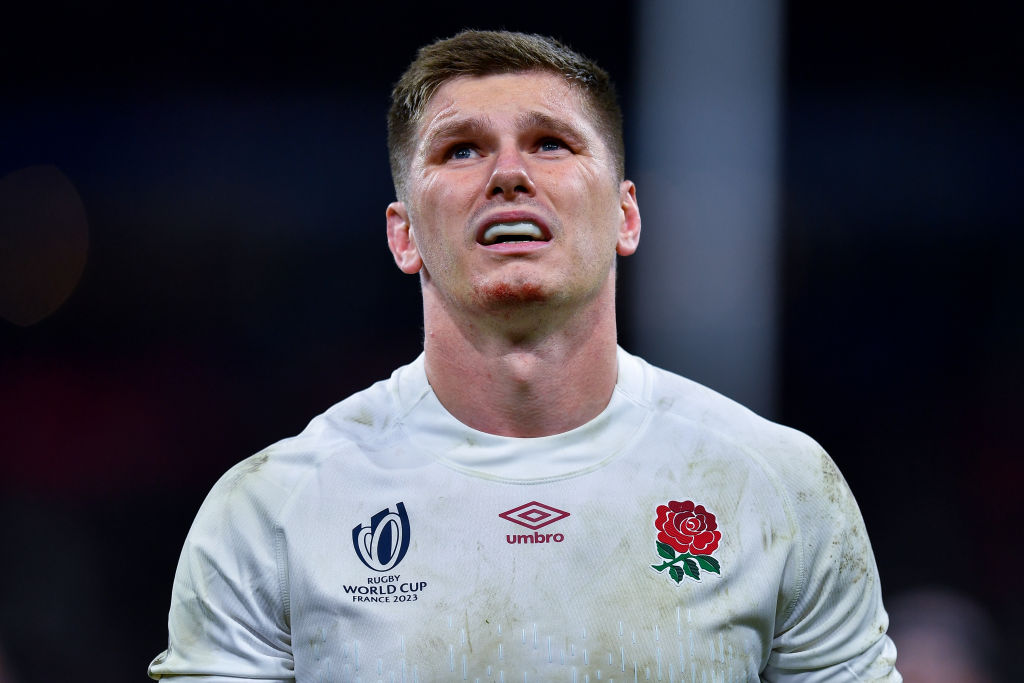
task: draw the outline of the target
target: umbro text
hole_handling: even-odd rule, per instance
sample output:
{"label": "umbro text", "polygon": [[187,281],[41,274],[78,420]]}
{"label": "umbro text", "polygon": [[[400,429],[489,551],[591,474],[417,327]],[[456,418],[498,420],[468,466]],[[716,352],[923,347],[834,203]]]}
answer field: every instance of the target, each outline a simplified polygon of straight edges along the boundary
{"label": "umbro text", "polygon": [[550,534],[543,534],[535,531],[532,535],[528,534],[513,535],[511,534],[506,535],[506,540],[508,544],[521,544],[548,543],[552,542],[559,543],[564,541],[564,535],[560,533]]}

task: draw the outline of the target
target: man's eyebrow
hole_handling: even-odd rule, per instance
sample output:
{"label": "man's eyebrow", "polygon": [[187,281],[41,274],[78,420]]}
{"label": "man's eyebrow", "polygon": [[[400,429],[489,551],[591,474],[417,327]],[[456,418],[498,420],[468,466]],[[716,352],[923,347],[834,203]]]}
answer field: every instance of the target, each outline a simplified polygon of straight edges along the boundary
{"label": "man's eyebrow", "polygon": [[[477,137],[485,135],[490,127],[490,120],[486,117],[474,117],[454,119],[441,123],[429,131],[423,147],[424,151],[430,150],[441,140],[466,137]],[[521,130],[540,129],[549,130],[558,135],[569,138],[583,144],[587,138],[579,128],[561,119],[539,111],[529,111],[516,116],[516,127]]]}
{"label": "man's eyebrow", "polygon": [[455,119],[439,124],[428,133],[423,149],[428,151],[436,145],[438,140],[465,137],[474,137],[482,135],[488,127],[486,119],[474,118],[468,119]]}
{"label": "man's eyebrow", "polygon": [[542,112],[533,111],[522,114],[517,117],[517,126],[524,130],[534,128],[547,129],[561,136],[568,137],[581,143],[585,142],[587,138],[579,128],[563,120]]}

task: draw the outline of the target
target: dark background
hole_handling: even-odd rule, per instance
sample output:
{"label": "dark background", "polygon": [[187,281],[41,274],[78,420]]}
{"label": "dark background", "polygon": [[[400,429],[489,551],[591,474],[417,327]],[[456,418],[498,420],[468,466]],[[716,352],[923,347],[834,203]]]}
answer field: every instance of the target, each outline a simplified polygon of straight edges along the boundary
{"label": "dark background", "polygon": [[[384,208],[392,198],[383,131],[388,91],[419,45],[465,27],[506,28],[554,34],[605,66],[619,83],[629,131],[635,18],[631,6],[610,2],[522,3],[487,9],[477,3],[340,5],[217,2],[199,4],[49,3],[5,10],[0,35],[0,282],[5,288],[0,333],[0,657],[10,681],[145,680],[146,665],[165,645],[169,592],[180,546],[205,492],[228,466],[272,442],[300,431],[311,417],[417,355],[421,336],[418,283],[394,269],[384,238]],[[1023,643],[1020,534],[1024,512],[1017,418],[1024,406],[1024,283],[1020,221],[1020,13],[981,5],[821,3],[790,1],[784,13],[781,324],[778,419],[812,435],[832,453],[858,497],[872,537],[887,599],[919,586],[948,586],[976,599],[994,619],[1004,652]],[[57,222],[69,226],[56,255],[20,233],[32,201],[69,207]],[[620,308],[629,307],[631,261],[622,262]],[[629,311],[622,312],[621,342],[630,346]],[[1024,673],[1005,664],[1008,681]]]}

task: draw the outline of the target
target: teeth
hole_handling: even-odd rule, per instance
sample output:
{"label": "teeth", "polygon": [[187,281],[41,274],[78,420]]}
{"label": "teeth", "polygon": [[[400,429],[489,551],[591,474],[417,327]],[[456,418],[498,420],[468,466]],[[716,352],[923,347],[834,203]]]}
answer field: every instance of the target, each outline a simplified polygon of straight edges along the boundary
{"label": "teeth", "polygon": [[483,242],[491,245],[503,237],[520,237],[524,240],[543,240],[543,234],[539,227],[532,223],[528,222],[517,222],[513,223],[500,223],[490,226],[485,232],[483,236]]}

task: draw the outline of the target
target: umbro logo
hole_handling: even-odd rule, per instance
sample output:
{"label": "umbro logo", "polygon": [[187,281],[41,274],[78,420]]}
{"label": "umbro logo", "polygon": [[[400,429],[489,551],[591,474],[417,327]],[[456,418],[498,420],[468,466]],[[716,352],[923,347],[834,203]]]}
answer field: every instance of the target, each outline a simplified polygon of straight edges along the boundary
{"label": "umbro logo", "polygon": [[532,501],[523,505],[501,512],[498,516],[526,528],[533,530],[534,534],[506,534],[506,541],[510,544],[519,544],[561,542],[565,539],[562,533],[549,534],[543,534],[536,531],[536,530],[568,517],[570,513],[536,501]]}
{"label": "umbro logo", "polygon": [[533,530],[541,528],[569,516],[570,513],[536,501],[533,501],[498,514],[502,518]]}

